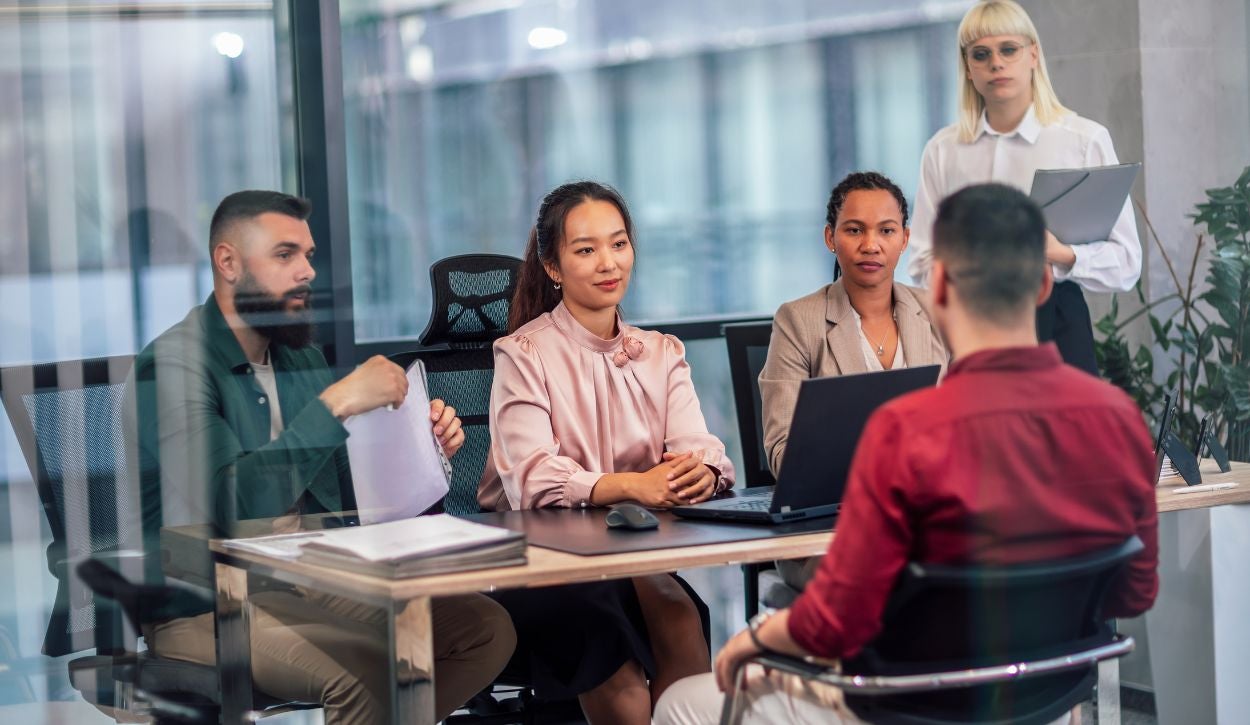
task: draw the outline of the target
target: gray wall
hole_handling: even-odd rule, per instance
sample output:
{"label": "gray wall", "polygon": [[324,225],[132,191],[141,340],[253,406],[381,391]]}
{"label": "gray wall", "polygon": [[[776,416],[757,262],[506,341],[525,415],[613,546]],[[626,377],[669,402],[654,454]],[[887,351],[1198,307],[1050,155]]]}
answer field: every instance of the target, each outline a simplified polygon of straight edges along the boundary
{"label": "gray wall", "polygon": [[[1144,208],[1177,270],[1187,266],[1194,250],[1195,230],[1187,216],[1209,187],[1230,184],[1250,161],[1250,59],[1247,49],[1250,3],[1245,0],[1193,0],[1179,4],[1171,0],[1023,0],[1043,39],[1054,84],[1064,104],[1109,128],[1121,161],[1143,161],[1143,173],[1134,190],[1134,197]],[[1140,214],[1139,227],[1145,251],[1144,273],[1149,298],[1163,297],[1175,287]],[[1091,296],[1091,307],[1096,320],[1106,310],[1110,296]],[[1147,332],[1143,324],[1134,337],[1144,342]]]}
{"label": "gray wall", "polygon": [[[1250,30],[1250,3],[1245,0],[1097,0],[1022,0],[1042,37],[1052,81],[1065,105],[1109,128],[1120,161],[1142,161],[1144,168],[1132,195],[1143,207],[1178,273],[1190,265],[1197,232],[1187,217],[1209,187],[1229,185],[1250,161],[1250,56],[1246,48]],[[1137,222],[1145,250],[1143,275],[1149,300],[1164,297],[1176,287],[1140,214]],[[1122,623],[1122,628],[1137,637],[1140,648],[1122,664],[1124,682],[1151,686],[1145,629],[1138,620]],[[1101,317],[1110,303],[1110,295],[1088,295],[1094,319]],[[1129,339],[1146,343],[1149,330],[1143,318]],[[1135,297],[1130,293],[1121,296],[1120,308],[1135,306]]]}

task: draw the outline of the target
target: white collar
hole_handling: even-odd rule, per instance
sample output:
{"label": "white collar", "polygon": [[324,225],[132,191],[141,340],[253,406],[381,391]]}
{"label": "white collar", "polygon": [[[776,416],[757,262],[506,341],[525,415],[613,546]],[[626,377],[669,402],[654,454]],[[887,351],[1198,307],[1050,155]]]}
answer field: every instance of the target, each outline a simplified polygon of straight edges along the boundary
{"label": "white collar", "polygon": [[1032,145],[1037,142],[1042,127],[1036,116],[1034,107],[1031,103],[1024,117],[1015,129],[1007,132],[998,132],[989,125],[986,113],[983,109],[974,140],[978,140],[982,135],[987,134],[993,136],[1010,137],[1016,134]]}

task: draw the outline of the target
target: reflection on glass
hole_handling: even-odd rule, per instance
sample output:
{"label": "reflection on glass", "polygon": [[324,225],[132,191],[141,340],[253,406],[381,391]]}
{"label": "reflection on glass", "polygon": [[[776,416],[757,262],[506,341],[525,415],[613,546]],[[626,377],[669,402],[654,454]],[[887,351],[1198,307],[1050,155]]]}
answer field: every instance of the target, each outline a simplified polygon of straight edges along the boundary
{"label": "reflection on glass", "polygon": [[848,3],[773,2],[721,4],[651,0],[621,3],[604,0],[417,3],[344,0],[341,7],[357,340],[416,336],[429,316],[424,280],[432,260],[468,251],[521,255],[534,208],[548,189],[573,178],[591,178],[617,185],[636,212],[639,264],[647,270],[625,304],[630,319],[674,319],[723,314],[770,313],[782,302],[830,280],[833,262],[821,243],[825,200],[834,182],[852,169],[874,167],[913,189],[920,150],[928,136],[949,121],[953,82],[947,44],[964,4],[890,0],[852,9]]}
{"label": "reflection on glass", "polygon": [[[121,392],[132,354],[206,298],[209,288],[207,222],[218,199],[239,187],[282,188],[282,152],[292,144],[282,105],[290,84],[277,73],[273,3],[212,0],[110,4],[38,1],[0,4],[0,167],[9,171],[0,191],[0,366],[5,369],[6,416],[0,416],[0,668],[0,722],[112,722],[84,701],[83,683],[69,681],[67,663],[106,645],[119,618],[106,613],[82,584],[65,572],[96,550],[132,547],[138,503],[122,484],[129,464],[119,443]],[[46,487],[37,491],[30,465],[37,447]],[[22,384],[28,394],[9,400]],[[56,362],[36,373],[32,364]]]}
{"label": "reflection on glass", "polygon": [[24,182],[0,187],[0,335],[0,364],[129,354],[182,316],[207,293],[205,227],[216,200],[239,187],[281,187],[279,99],[272,9],[262,2],[225,12],[208,3],[163,4],[162,12],[125,14],[92,12],[90,6],[35,2],[0,13],[0,166],[24,170]]}

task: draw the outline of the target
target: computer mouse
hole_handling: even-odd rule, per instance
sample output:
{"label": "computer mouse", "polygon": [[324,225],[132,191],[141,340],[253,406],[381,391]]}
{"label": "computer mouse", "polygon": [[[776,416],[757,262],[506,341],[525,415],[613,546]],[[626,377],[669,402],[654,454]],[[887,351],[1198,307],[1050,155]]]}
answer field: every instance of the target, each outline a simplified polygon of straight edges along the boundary
{"label": "computer mouse", "polygon": [[650,530],[658,527],[660,521],[649,511],[640,505],[631,503],[622,503],[611,506],[606,518],[606,523],[609,528],[623,529],[633,531]]}

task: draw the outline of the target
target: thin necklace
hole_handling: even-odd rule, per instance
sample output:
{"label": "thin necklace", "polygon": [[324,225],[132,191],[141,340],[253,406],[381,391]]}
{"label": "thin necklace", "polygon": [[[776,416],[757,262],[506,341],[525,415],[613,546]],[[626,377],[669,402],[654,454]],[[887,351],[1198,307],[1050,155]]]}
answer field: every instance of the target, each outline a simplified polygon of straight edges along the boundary
{"label": "thin necklace", "polygon": [[[888,340],[891,330],[897,325],[897,318],[896,311],[892,309],[892,319],[895,324],[886,330],[886,334],[876,346],[876,353],[878,357],[882,357],[884,354],[884,345]],[[870,338],[867,340],[872,343]],[[861,328],[862,326],[862,318],[861,320]]]}

